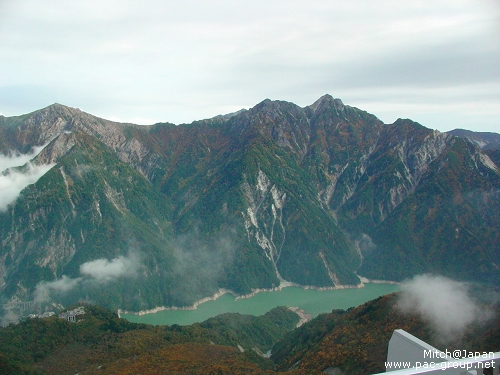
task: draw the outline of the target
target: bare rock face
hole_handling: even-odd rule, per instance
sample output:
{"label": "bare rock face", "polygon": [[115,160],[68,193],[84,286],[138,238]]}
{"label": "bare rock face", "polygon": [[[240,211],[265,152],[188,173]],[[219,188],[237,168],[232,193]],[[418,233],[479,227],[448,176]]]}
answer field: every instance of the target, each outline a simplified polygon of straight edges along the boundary
{"label": "bare rock face", "polygon": [[37,164],[48,164],[57,163],[57,160],[65,155],[75,144],[77,142],[74,134],[69,132],[64,132],[55,136],[44,148],[36,157],[33,161]]}

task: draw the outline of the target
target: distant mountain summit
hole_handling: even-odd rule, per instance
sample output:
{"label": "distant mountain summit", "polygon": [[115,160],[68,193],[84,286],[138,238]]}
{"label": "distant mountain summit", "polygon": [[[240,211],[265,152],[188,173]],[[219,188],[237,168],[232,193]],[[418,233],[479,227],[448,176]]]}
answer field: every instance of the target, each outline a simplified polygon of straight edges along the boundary
{"label": "distant mountain summit", "polygon": [[449,132],[450,134],[467,139],[476,145],[483,150],[500,150],[500,134],[496,133],[488,132],[475,132],[467,130],[461,129],[456,129]]}
{"label": "distant mountain summit", "polygon": [[358,274],[372,279],[399,280],[423,272],[447,275],[465,280],[496,284],[500,278],[500,173],[498,155],[483,151],[476,142],[447,133],[439,133],[407,119],[387,125],[371,114],[326,95],[304,108],[289,102],[265,100],[251,109],[179,126],[167,123],[146,126],[116,123],[58,104],[25,115],[0,118],[0,149],[6,169],[0,171],[5,198],[0,209],[0,292],[3,301],[55,301],[68,305],[80,300],[94,301],[108,307],[136,311],[162,306],[184,306],[225,289],[243,295],[260,288],[274,288],[293,284],[320,287],[350,287],[360,285]]}

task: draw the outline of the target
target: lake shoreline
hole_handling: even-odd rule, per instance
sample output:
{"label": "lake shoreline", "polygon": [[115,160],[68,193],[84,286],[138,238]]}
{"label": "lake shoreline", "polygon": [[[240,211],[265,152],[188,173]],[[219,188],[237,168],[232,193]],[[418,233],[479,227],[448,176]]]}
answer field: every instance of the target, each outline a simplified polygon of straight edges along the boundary
{"label": "lake shoreline", "polygon": [[[269,292],[280,291],[285,288],[290,287],[297,287],[306,290],[316,290],[320,291],[350,289],[357,289],[365,287],[365,283],[384,284],[391,284],[398,285],[400,282],[379,280],[372,280],[359,276],[360,280],[360,283],[355,285],[339,285],[328,287],[321,287],[306,285],[301,285],[290,282],[284,282],[277,287],[269,288],[263,288],[253,289],[251,293],[244,295],[239,295],[233,291],[221,288],[214,295],[203,298],[193,303],[193,305],[180,307],[176,306],[161,306],[151,309],[133,312],[120,309],[116,312],[121,319],[121,314],[126,314],[140,316],[157,313],[162,311],[183,310],[196,310],[199,305],[209,301],[213,301],[226,294],[230,294],[234,296],[236,300],[250,298],[261,292]],[[305,317],[299,315],[302,321]]]}
{"label": "lake shoreline", "polygon": [[309,314],[304,311],[306,310],[301,309],[298,307],[289,307],[289,311],[290,310],[296,313],[299,317],[299,321],[296,325],[296,328],[298,328],[304,324],[312,320],[312,314]]}

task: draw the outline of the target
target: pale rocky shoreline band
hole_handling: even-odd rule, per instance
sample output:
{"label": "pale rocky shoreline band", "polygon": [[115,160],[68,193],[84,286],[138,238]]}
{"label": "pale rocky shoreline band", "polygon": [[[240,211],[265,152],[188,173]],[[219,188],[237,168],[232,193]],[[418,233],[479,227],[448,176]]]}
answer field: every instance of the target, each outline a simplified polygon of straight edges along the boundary
{"label": "pale rocky shoreline band", "polygon": [[[246,298],[250,298],[261,292],[268,292],[279,291],[284,288],[293,286],[302,288],[306,290],[311,289],[322,291],[333,290],[363,288],[366,283],[374,283],[399,284],[398,282],[381,280],[371,280],[360,276],[360,283],[356,285],[341,285],[329,287],[306,286],[284,281],[280,286],[272,288],[253,289],[251,293],[244,295],[239,295],[233,291],[221,288],[214,295],[203,298],[195,302],[190,306],[184,306],[180,307],[174,306],[169,307],[165,306],[156,307],[152,309],[133,312],[119,309],[117,312],[119,317],[123,314],[128,314],[141,316],[148,314],[153,314],[161,311],[178,310],[195,310],[201,304],[206,302],[215,300],[225,294],[232,294],[236,300]],[[303,317],[300,314],[301,320]]]}

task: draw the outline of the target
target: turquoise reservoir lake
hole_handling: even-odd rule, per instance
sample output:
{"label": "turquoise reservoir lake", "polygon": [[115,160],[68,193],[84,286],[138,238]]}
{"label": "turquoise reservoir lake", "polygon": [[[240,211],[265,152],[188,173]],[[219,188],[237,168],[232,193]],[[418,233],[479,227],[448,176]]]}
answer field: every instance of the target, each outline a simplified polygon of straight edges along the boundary
{"label": "turquoise reservoir lake", "polygon": [[278,306],[298,307],[314,317],[321,313],[330,312],[334,309],[345,309],[356,306],[373,299],[399,290],[398,285],[382,283],[368,283],[362,288],[355,288],[319,291],[314,289],[305,289],[298,287],[286,287],[279,291],[265,292],[260,292],[249,298],[236,299],[233,295],[227,293],[215,300],[205,302],[201,304],[194,310],[165,310],[154,313],[141,315],[126,314],[120,316],[132,322],[159,325],[170,325],[174,324],[187,325],[202,321],[220,314],[229,312],[253,315],[261,315]]}

